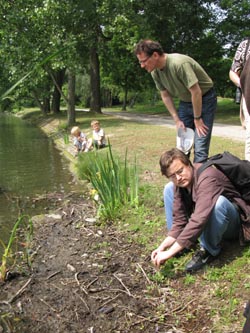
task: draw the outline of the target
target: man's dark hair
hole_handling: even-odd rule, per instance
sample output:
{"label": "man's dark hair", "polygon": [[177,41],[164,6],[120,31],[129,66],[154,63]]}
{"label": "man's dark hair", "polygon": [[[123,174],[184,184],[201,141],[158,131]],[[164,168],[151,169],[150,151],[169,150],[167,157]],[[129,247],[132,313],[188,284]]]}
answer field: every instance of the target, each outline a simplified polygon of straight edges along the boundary
{"label": "man's dark hair", "polygon": [[173,148],[170,150],[165,152],[161,155],[160,160],[159,162],[162,175],[164,175],[168,178],[167,173],[168,169],[174,160],[178,159],[179,160],[185,165],[192,165],[189,159],[188,155],[187,155],[177,148]]}
{"label": "man's dark hair", "polygon": [[138,44],[135,46],[135,50],[134,51],[135,55],[139,54],[143,52],[144,53],[148,56],[152,56],[154,52],[156,52],[160,55],[163,55],[164,53],[163,49],[160,43],[151,40],[145,39],[147,40],[140,40]]}

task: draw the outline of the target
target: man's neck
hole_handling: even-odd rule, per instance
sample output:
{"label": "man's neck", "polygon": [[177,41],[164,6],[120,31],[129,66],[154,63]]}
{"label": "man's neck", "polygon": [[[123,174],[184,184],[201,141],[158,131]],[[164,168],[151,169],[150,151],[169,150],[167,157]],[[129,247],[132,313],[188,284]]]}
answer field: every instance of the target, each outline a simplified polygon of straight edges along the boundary
{"label": "man's neck", "polygon": [[157,68],[161,70],[163,70],[165,68],[167,59],[167,55],[166,53],[162,55],[159,59]]}

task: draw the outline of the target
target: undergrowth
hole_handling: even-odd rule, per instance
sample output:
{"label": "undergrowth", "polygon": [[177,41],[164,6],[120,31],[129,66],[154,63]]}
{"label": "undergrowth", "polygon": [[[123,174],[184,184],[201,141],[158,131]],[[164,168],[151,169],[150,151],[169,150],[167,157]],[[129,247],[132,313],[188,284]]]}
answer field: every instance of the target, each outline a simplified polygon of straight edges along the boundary
{"label": "undergrowth", "polygon": [[98,215],[104,219],[113,220],[117,217],[122,206],[131,207],[136,209],[138,206],[138,177],[136,159],[136,157],[133,165],[128,165],[127,157],[127,153],[126,153],[123,161],[115,157],[112,151],[111,145],[109,143],[108,148],[101,155],[101,150],[96,150],[87,154],[82,154],[78,162],[78,172],[80,177],[89,181],[94,190],[93,194],[95,199],[98,203]]}

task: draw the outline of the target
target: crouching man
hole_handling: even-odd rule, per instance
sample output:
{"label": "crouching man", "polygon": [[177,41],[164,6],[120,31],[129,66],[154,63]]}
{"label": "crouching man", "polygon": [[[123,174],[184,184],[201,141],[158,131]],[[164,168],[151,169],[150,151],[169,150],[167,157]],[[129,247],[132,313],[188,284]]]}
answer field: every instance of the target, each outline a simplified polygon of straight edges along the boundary
{"label": "crouching man", "polygon": [[209,167],[202,172],[197,180],[197,171],[201,164],[192,164],[187,156],[176,147],[163,153],[160,159],[160,166],[162,174],[174,183],[174,195],[173,206],[165,207],[169,215],[172,215],[171,225],[168,224],[168,234],[164,241],[152,252],[151,257],[153,264],[158,267],[184,249],[192,247],[199,238],[200,247],[194,254],[192,258],[186,265],[186,271],[195,271],[201,268],[218,256],[221,251],[221,243],[223,239],[230,240],[238,238],[241,232],[241,216],[239,211],[247,216],[250,212],[250,206],[242,199],[240,194],[235,188],[229,179],[219,170],[212,166]]}

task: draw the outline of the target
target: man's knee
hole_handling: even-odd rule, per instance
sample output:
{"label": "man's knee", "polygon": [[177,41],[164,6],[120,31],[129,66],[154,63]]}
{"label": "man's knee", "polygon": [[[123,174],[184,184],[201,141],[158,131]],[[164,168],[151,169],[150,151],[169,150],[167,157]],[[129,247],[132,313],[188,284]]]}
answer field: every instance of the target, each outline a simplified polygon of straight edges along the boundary
{"label": "man's knee", "polygon": [[169,200],[167,199],[173,200],[173,186],[174,188],[173,182],[170,182],[166,184],[163,191],[164,201],[165,203],[165,200]]}

